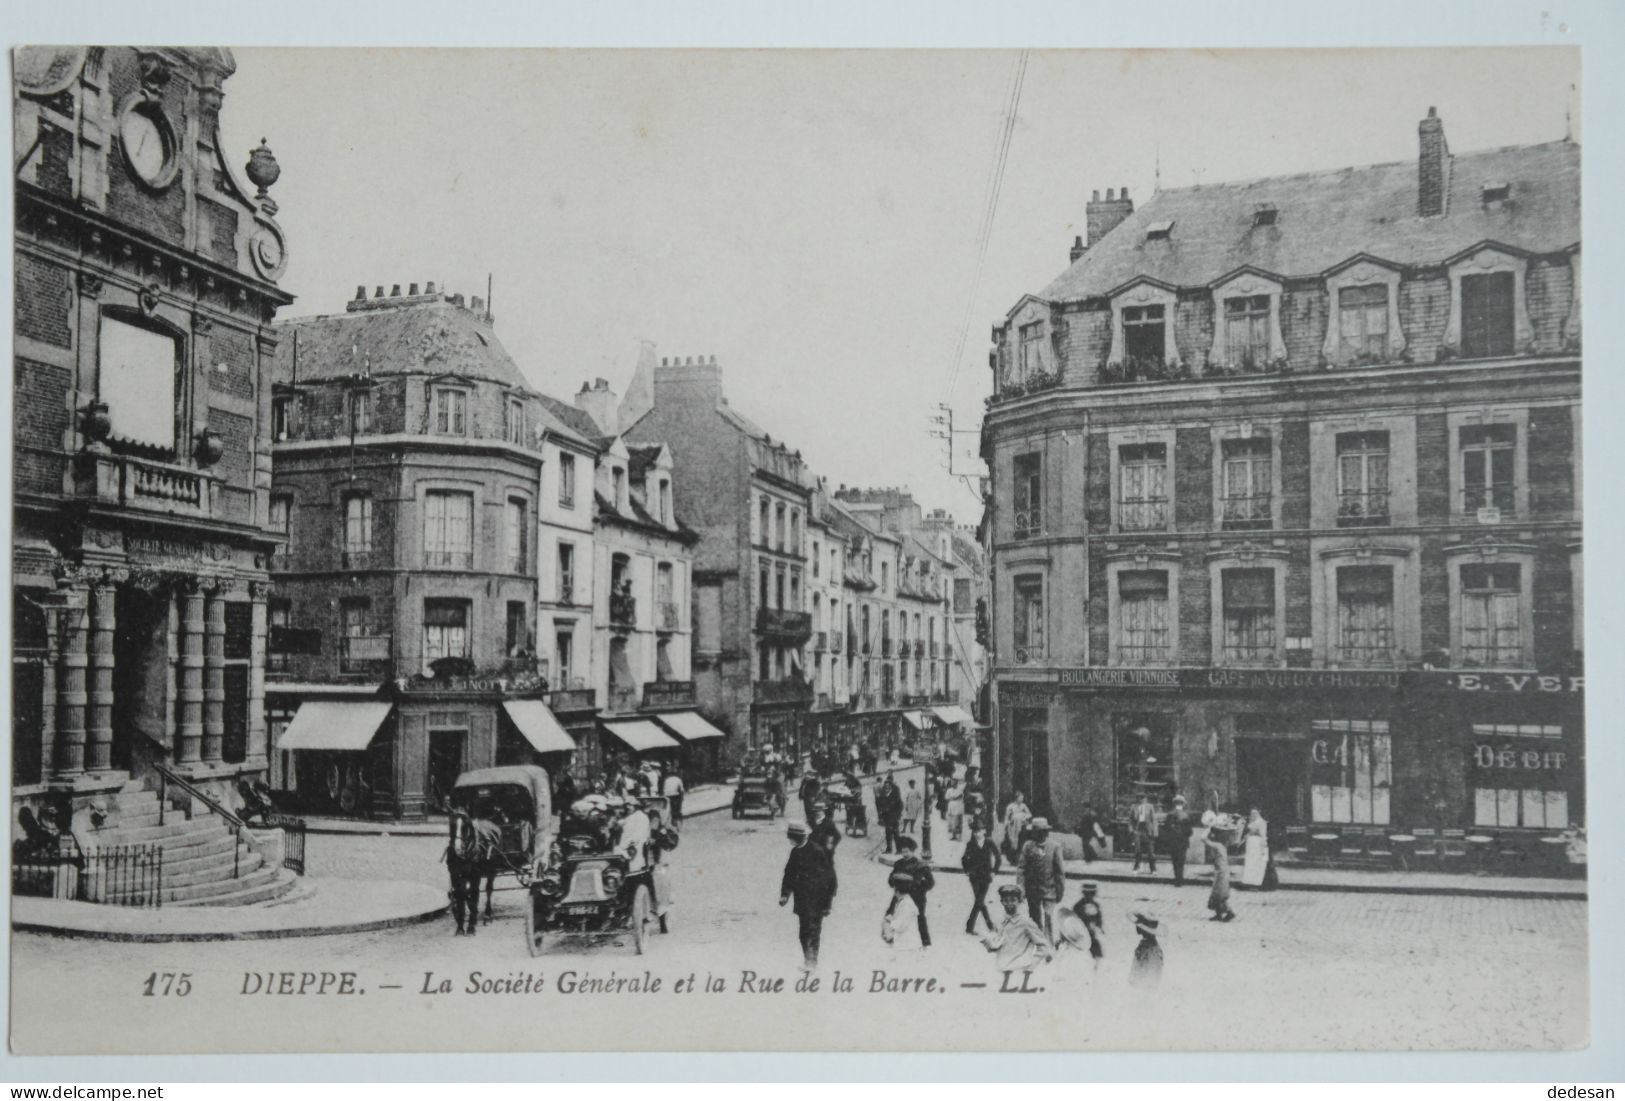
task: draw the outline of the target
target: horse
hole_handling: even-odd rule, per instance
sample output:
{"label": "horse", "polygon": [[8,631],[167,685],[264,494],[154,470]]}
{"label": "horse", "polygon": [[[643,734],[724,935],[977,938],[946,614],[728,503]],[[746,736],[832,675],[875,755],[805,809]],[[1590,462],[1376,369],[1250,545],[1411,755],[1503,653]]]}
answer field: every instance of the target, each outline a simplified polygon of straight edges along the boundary
{"label": "horse", "polygon": [[475,935],[479,914],[479,898],[481,879],[488,883],[485,922],[491,921],[491,892],[495,875],[507,868],[500,851],[501,833],[497,824],[486,818],[475,818],[465,811],[453,810],[450,815],[450,838],[443,857],[447,865],[450,879],[450,898],[456,923],[456,935]]}

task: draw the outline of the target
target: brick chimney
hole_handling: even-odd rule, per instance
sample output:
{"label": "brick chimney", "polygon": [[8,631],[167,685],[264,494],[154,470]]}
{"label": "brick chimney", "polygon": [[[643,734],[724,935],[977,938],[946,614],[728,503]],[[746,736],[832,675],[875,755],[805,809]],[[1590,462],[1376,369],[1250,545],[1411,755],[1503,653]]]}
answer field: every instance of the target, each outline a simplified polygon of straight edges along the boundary
{"label": "brick chimney", "polygon": [[670,404],[691,405],[695,408],[713,409],[723,401],[721,368],[717,365],[715,355],[695,357],[661,357],[661,365],[654,369],[654,403],[657,408]]}
{"label": "brick chimney", "polygon": [[1418,201],[1418,215],[1424,217],[1437,216],[1445,213],[1449,165],[1449,153],[1442,122],[1439,118],[1435,107],[1429,106],[1427,115],[1419,124]]}
{"label": "brick chimney", "polygon": [[1086,207],[1086,233],[1085,248],[1092,247],[1133,212],[1134,206],[1126,188],[1122,188],[1120,194],[1112,189],[1107,190],[1105,200],[1101,200],[1099,191],[1094,191]]}
{"label": "brick chimney", "polygon": [[1081,236],[1075,236],[1074,241],[1069,251],[1069,262],[1074,263],[1085,254],[1086,249]]}
{"label": "brick chimney", "polygon": [[589,415],[604,435],[614,437],[618,432],[616,396],[604,378],[597,378],[590,384],[584,382],[581,389],[574,397],[574,404]]}

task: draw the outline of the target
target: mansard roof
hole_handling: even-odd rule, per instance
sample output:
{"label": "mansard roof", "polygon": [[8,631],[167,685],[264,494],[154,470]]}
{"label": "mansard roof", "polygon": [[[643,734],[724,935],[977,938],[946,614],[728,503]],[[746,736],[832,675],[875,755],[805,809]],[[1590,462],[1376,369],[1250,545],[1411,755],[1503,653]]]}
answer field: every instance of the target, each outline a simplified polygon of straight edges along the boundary
{"label": "mansard roof", "polygon": [[[1180,288],[1207,287],[1238,269],[1253,268],[1289,279],[1318,276],[1361,253],[1400,265],[1439,264],[1486,241],[1529,254],[1553,254],[1573,248],[1580,240],[1580,146],[1562,141],[1457,154],[1450,157],[1447,207],[1443,216],[1418,216],[1416,160],[1160,191],[1101,239],[1037,296],[1053,303],[1110,295],[1140,278]],[[1510,183],[1510,196],[1500,204],[1485,204],[1480,190],[1489,183]],[[1255,210],[1270,204],[1278,211],[1274,224],[1254,225]],[[1147,227],[1172,222],[1168,240],[1147,240]]]}

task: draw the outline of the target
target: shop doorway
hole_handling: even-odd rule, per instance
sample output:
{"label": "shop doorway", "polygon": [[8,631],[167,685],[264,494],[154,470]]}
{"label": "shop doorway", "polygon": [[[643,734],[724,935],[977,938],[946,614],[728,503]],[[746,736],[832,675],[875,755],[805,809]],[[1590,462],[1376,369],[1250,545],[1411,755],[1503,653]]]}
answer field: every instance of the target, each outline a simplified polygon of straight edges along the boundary
{"label": "shop doorway", "polygon": [[1255,805],[1270,825],[1272,838],[1289,825],[1304,825],[1309,821],[1306,792],[1307,774],[1307,747],[1302,741],[1279,738],[1239,737],[1235,740],[1238,807],[1243,813]]}
{"label": "shop doorway", "polygon": [[1028,805],[1036,815],[1051,816],[1048,752],[1048,711],[1040,708],[1019,708],[1014,711],[1012,746],[1012,792],[1018,791],[1024,793]]}
{"label": "shop doorway", "polygon": [[463,770],[464,757],[467,735],[465,731],[430,730],[429,735],[429,751],[427,785],[427,801],[431,810],[437,813],[443,813],[449,805],[449,797],[457,778]]}

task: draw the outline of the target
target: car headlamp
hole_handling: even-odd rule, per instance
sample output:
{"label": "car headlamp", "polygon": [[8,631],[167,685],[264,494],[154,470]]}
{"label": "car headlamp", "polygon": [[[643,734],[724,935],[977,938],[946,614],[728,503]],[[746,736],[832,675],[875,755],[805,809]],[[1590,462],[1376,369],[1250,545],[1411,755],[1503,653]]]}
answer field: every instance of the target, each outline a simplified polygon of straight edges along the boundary
{"label": "car headlamp", "polygon": [[606,868],[601,874],[603,888],[606,894],[613,895],[618,893],[623,880],[623,874],[616,868]]}

